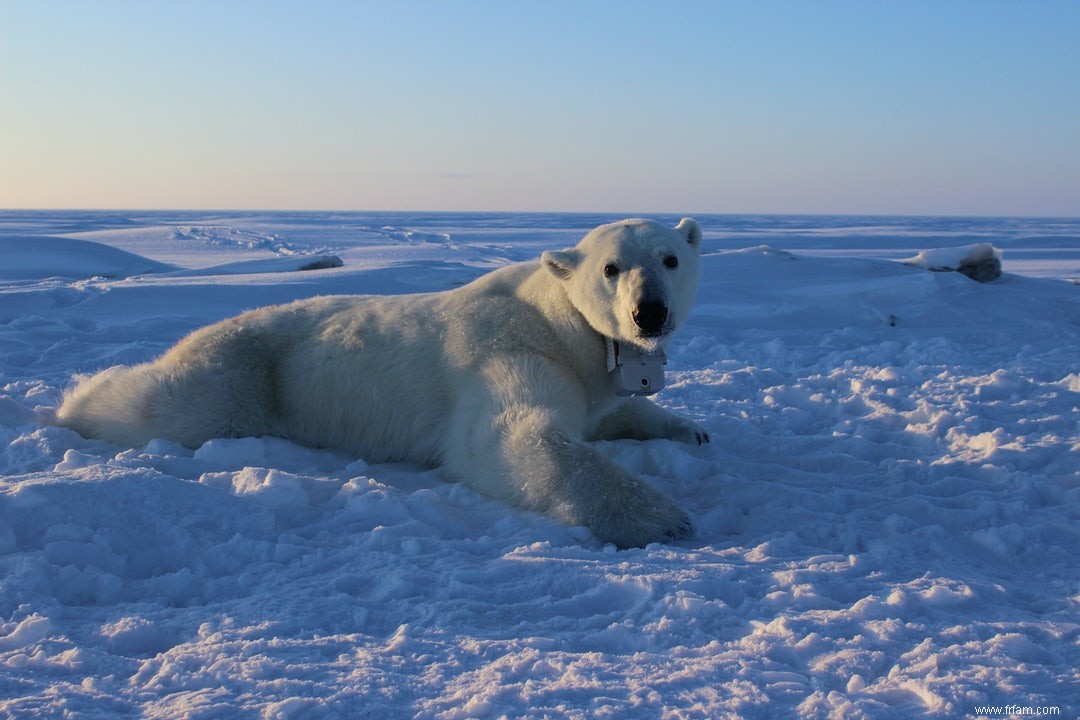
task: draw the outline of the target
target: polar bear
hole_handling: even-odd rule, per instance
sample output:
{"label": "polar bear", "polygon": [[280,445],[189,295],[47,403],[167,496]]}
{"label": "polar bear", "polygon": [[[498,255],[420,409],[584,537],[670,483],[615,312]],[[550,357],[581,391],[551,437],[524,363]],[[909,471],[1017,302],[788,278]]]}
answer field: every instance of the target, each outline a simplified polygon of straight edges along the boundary
{"label": "polar bear", "polygon": [[689,313],[699,284],[702,233],[696,221],[685,217],[674,229],[651,220],[631,219],[604,225],[589,232],[574,248],[544,252],[538,261],[509,265],[451,291],[403,296],[329,296],[254,310],[193,332],[158,359],[140,366],[110,368],[69,390],[57,414],[58,423],[85,435],[135,447],[161,437],[195,448],[211,438],[271,435],[313,446],[341,449],[372,462],[411,461],[444,468],[444,474],[485,494],[589,528],[600,539],[622,548],[681,538],[692,532],[690,519],[671,499],[621,468],[586,443],[592,439],[665,438],[695,445],[709,440],[702,427],[644,398],[662,384],[663,350]]}

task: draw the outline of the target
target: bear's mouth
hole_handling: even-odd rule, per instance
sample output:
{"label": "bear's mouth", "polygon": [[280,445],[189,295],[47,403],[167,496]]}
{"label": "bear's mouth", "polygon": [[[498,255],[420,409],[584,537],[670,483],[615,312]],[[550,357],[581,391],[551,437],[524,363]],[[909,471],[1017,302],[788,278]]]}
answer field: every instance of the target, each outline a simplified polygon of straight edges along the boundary
{"label": "bear's mouth", "polygon": [[642,348],[648,352],[653,352],[661,346],[665,340],[673,331],[674,327],[665,327],[657,331],[649,332],[641,331],[630,341],[634,344]]}
{"label": "bear's mouth", "polygon": [[669,316],[665,322],[656,327],[637,327],[637,337],[641,339],[652,340],[659,340],[673,333],[675,329],[675,324]]}

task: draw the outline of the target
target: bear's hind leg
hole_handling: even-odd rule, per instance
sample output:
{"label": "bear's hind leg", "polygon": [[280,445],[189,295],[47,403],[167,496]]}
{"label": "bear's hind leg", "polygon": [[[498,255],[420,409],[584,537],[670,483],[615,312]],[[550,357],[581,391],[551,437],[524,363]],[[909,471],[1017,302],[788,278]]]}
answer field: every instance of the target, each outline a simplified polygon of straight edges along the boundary
{"label": "bear's hind leg", "polygon": [[109,369],[83,381],[67,394],[57,414],[57,422],[83,435],[134,447],[141,446],[155,438],[165,438],[195,449],[211,438],[256,436],[274,434],[277,415],[277,383],[274,353],[266,351],[252,334],[222,327],[224,323],[193,333],[156,361],[131,367]]}

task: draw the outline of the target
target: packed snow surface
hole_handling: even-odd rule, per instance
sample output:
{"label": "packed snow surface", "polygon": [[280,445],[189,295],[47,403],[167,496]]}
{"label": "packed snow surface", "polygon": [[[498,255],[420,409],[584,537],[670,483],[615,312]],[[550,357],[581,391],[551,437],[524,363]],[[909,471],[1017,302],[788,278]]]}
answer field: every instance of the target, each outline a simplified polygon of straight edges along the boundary
{"label": "packed snow surface", "polygon": [[[706,216],[703,285],[694,313],[669,350],[668,386],[656,400],[703,423],[714,441],[701,449],[665,441],[600,443],[601,451],[671,495],[696,518],[696,536],[678,543],[618,552],[588,534],[443,482],[436,470],[384,464],[270,438],[214,440],[193,451],[162,439],[135,449],[89,440],[49,423],[63,391],[84,373],[153,358],[194,328],[253,307],[321,294],[418,292],[449,289],[501,265],[574,243],[588,228],[617,216],[548,215],[2,212],[0,221],[0,718],[714,718],[950,718],[1058,709],[1063,718],[1080,713],[1080,251],[1078,220]],[[921,256],[929,266],[969,254],[954,249],[986,245],[1003,260],[1004,276],[982,284],[954,272],[930,272],[894,260]],[[310,256],[341,258],[341,266],[298,272]]]}

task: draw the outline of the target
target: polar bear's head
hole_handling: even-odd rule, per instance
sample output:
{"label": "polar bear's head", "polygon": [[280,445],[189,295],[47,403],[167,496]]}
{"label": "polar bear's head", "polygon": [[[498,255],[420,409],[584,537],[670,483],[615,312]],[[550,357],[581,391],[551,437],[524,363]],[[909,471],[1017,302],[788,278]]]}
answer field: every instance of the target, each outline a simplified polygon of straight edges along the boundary
{"label": "polar bear's head", "polygon": [[672,332],[684,322],[689,313],[697,291],[700,275],[700,251],[702,232],[694,219],[683,218],[674,229],[651,220],[631,219],[600,226],[590,232],[572,249],[544,252],[541,258],[542,265],[561,282],[574,306],[597,332],[614,340],[631,343],[650,351],[666,346]]}

